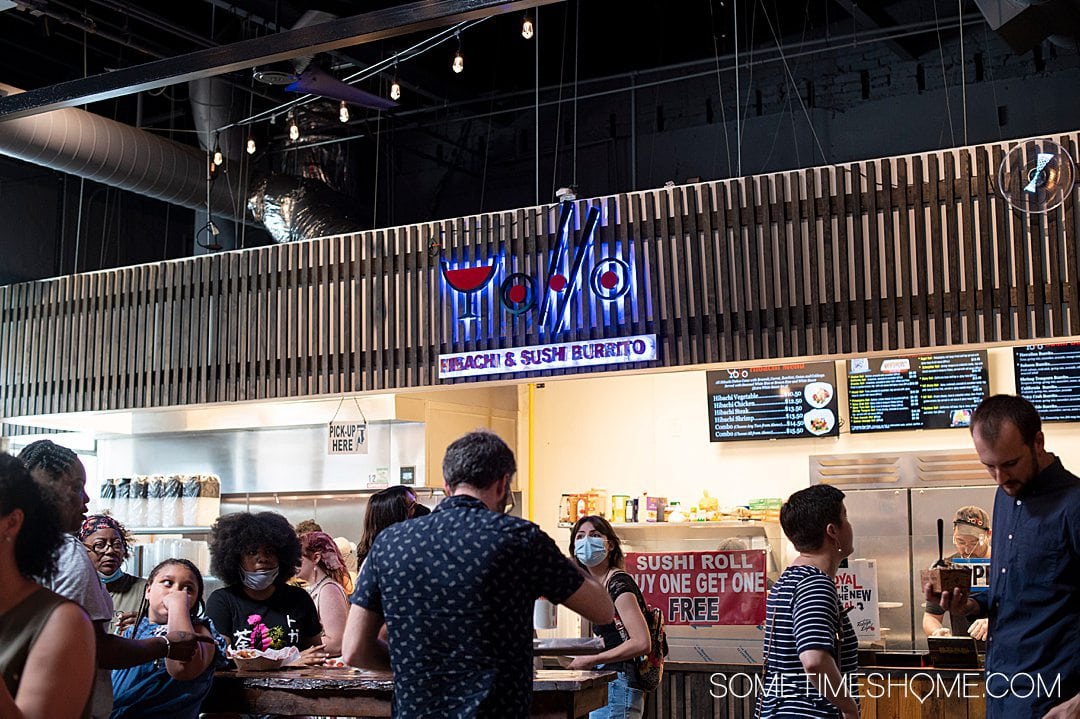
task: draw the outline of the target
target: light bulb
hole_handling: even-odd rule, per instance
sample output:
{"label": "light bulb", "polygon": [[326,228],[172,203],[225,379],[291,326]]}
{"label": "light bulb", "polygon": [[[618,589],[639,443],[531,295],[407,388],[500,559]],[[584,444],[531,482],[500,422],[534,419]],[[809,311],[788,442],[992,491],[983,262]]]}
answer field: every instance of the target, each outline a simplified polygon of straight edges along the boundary
{"label": "light bulb", "polygon": [[341,101],[339,112],[339,118],[342,123],[347,123],[349,120],[349,112],[348,107],[345,101]]}
{"label": "light bulb", "polygon": [[463,55],[459,49],[455,55],[453,62],[452,68],[455,73],[461,73],[464,68],[464,64]]}
{"label": "light bulb", "polygon": [[223,165],[223,154],[220,149],[221,148],[216,148],[214,152],[213,159],[213,163],[218,166]]}
{"label": "light bulb", "polygon": [[293,120],[290,125],[289,131],[289,135],[290,139],[294,141],[298,140],[300,135],[298,126],[296,124]]}
{"label": "light bulb", "polygon": [[255,142],[253,138],[248,138],[246,146],[246,150],[249,155],[256,153],[256,146]]}
{"label": "light bulb", "polygon": [[531,39],[534,35],[534,26],[530,17],[526,15],[523,20],[521,33],[524,39]]}
{"label": "light bulb", "polygon": [[401,95],[401,87],[398,81],[395,79],[392,84],[390,90],[390,98],[396,101],[400,99]]}

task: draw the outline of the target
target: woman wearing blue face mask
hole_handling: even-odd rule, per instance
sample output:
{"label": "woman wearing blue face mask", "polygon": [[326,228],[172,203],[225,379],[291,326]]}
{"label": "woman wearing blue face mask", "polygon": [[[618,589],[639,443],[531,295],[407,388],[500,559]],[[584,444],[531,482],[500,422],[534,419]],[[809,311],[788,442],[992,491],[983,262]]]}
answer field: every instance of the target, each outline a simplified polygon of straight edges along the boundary
{"label": "woman wearing blue face mask", "polygon": [[301,558],[300,540],[286,518],[273,512],[251,513],[244,512],[224,515],[217,520],[210,531],[211,572],[227,585],[212,593],[206,603],[206,614],[234,649],[279,649],[286,646],[296,646],[302,650],[301,661],[307,664],[320,664],[329,656],[321,644],[322,629],[316,608],[309,594],[304,589],[286,584],[295,574]]}
{"label": "woman wearing blue face mask", "polygon": [[651,647],[651,640],[644,615],[645,603],[639,587],[630,575],[624,571],[624,559],[620,541],[608,521],[598,516],[585,516],[578,520],[571,531],[570,551],[581,566],[587,569],[596,580],[606,587],[615,606],[615,619],[611,624],[598,626],[593,629],[604,641],[605,650],[597,655],[576,657],[569,667],[573,669],[591,669],[601,665],[606,669],[618,671],[617,679],[608,684],[608,706],[590,713],[590,719],[636,719],[642,716],[644,705],[644,693],[635,686],[635,675],[632,660],[648,652]]}
{"label": "woman wearing blue face mask", "polygon": [[126,528],[110,515],[90,515],[83,522],[78,533],[78,538],[87,549],[90,559],[113,601],[114,614],[107,629],[110,633],[119,634],[121,626],[134,618],[140,607],[145,593],[146,580],[123,572],[122,564],[130,554],[131,540]]}

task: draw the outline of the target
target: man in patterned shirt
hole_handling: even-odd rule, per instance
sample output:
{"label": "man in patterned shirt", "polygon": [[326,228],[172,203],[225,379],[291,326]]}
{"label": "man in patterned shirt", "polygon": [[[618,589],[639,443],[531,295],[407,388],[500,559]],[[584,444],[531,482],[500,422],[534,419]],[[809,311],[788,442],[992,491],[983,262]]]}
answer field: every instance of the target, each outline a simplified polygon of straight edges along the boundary
{"label": "man in patterned shirt", "polygon": [[[510,483],[517,466],[510,448],[492,432],[475,431],[450,444],[442,464],[447,498],[430,515],[391,525],[378,536],[358,578],[343,640],[343,655],[348,664],[371,669],[394,669],[394,716],[402,719],[464,717],[511,719],[530,715],[532,683],[532,612],[534,600],[542,596],[555,603],[561,603],[598,625],[613,621],[613,607],[606,591],[565,559],[553,541],[533,523],[503,513],[511,505]],[[389,647],[377,637],[385,620]]]}

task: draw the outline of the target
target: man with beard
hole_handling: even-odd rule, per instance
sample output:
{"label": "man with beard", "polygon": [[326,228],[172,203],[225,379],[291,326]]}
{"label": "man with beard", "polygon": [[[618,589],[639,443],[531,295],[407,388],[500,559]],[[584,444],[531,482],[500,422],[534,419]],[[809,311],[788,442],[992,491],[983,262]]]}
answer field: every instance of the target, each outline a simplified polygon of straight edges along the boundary
{"label": "man with beard", "polygon": [[998,485],[994,509],[989,593],[972,596],[964,589],[936,595],[926,586],[927,601],[937,600],[946,611],[950,605],[971,616],[989,617],[989,635],[986,662],[988,719],[1017,719],[1023,717],[1080,718],[1080,616],[1080,479],[1065,469],[1058,458],[1045,450],[1040,418],[1034,406],[1019,396],[997,395],[984,399],[972,417],[971,431],[977,455]]}
{"label": "man with beard", "polygon": [[[598,625],[613,621],[613,606],[606,590],[569,562],[551,539],[533,523],[504,513],[513,507],[510,487],[516,464],[510,448],[495,434],[477,430],[458,439],[448,447],[442,464],[447,498],[429,515],[390,525],[378,535],[358,577],[343,639],[343,656],[350,665],[371,669],[394,669],[394,717],[437,717],[515,719],[529,716],[532,690],[532,616],[534,601],[541,596],[568,607]],[[377,635],[385,619],[389,647]]]}

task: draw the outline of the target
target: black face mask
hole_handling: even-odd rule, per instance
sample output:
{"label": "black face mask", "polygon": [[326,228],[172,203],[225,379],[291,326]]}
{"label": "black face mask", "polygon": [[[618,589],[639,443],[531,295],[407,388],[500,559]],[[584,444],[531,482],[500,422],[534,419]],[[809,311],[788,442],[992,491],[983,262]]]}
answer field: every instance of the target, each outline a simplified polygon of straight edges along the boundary
{"label": "black face mask", "polygon": [[428,507],[418,502],[413,506],[412,518],[416,518],[424,516],[429,514],[432,512]]}

